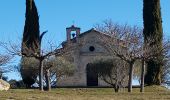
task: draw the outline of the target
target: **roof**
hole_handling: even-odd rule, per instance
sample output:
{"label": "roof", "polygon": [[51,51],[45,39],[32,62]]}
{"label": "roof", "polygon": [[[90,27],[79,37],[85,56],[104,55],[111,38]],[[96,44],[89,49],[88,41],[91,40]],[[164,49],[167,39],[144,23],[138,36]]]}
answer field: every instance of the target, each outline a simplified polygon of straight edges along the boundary
{"label": "roof", "polygon": [[81,29],[79,27],[75,27],[73,24],[71,27],[67,27],[66,29]]}
{"label": "roof", "polygon": [[110,36],[106,34],[96,30],[93,28],[80,34],[79,36],[82,37],[85,35],[90,34],[88,33],[94,32],[98,33],[102,35],[104,35],[108,37],[110,37]]}

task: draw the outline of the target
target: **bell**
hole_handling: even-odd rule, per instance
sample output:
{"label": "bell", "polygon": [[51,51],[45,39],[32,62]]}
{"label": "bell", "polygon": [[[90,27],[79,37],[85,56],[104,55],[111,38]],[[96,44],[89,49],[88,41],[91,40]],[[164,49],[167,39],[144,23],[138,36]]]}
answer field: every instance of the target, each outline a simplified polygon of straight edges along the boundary
{"label": "bell", "polygon": [[72,37],[74,38],[75,37],[75,33],[72,33]]}

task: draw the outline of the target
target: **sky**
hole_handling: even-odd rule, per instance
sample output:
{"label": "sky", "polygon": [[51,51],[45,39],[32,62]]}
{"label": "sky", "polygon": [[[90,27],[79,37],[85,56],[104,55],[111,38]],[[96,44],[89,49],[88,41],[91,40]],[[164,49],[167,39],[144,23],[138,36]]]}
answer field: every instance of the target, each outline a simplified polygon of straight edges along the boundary
{"label": "sky", "polygon": [[[39,20],[40,22],[40,31],[42,32],[48,30],[48,32],[43,39],[43,44],[45,44],[50,41],[51,42],[55,44],[56,46],[60,44],[62,41],[66,40],[66,31],[65,29],[73,24],[76,26],[81,28],[81,32],[87,31],[88,30],[92,28],[96,23],[100,23],[105,20],[107,19],[111,19],[114,21],[113,22],[122,24],[126,23],[130,25],[136,25],[140,27],[143,27],[143,21],[142,12],[143,4],[143,0],[35,0],[40,18]],[[0,7],[0,41],[10,41],[19,45],[21,43],[24,26],[25,18],[25,0],[1,0]],[[170,5],[170,0],[161,0],[161,6],[163,25],[164,36],[168,37],[170,36],[170,14],[169,10],[170,8],[169,3]],[[13,73],[8,74],[9,78],[14,78],[14,73]],[[44,49],[48,48],[46,47],[48,46],[44,45]]]}

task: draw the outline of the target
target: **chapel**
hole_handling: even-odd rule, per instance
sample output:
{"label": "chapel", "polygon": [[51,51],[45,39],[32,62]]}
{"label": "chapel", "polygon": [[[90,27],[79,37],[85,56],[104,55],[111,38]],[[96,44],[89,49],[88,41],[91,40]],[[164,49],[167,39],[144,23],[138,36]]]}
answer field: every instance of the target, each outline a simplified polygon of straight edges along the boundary
{"label": "chapel", "polygon": [[81,29],[79,27],[75,27],[73,24],[71,27],[66,28],[66,35],[67,39],[62,44],[62,49],[69,48],[67,52],[65,52],[62,56],[67,60],[71,62],[75,65],[75,71],[74,75],[69,77],[65,77],[57,81],[57,86],[109,86],[104,81],[99,79],[96,73],[93,72],[90,67],[94,67],[89,64],[98,59],[106,59],[111,58],[111,54],[108,52],[110,51],[101,40],[104,37],[108,38],[107,37],[109,36],[98,31],[93,28],[85,32],[81,33]]}

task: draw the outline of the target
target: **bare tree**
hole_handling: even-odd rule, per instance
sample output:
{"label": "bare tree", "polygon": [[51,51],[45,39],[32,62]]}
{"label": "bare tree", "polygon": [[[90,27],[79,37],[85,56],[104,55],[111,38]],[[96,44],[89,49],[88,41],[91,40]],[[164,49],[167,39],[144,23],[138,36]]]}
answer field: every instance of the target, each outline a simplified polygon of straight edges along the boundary
{"label": "bare tree", "polygon": [[4,54],[0,54],[0,79],[4,78],[3,77],[3,73],[6,73],[12,70],[7,66],[8,67],[2,67],[4,66],[9,63],[9,62],[12,58],[12,56],[6,54],[2,55]]}
{"label": "bare tree", "polygon": [[170,40],[164,39],[164,44],[163,42],[164,45],[163,46],[164,50],[162,54],[164,55],[163,64],[162,71],[162,75],[161,77],[162,81],[161,79],[162,82],[161,83],[165,84],[169,86],[170,86],[170,79],[169,81],[170,73]]}
{"label": "bare tree", "polygon": [[141,51],[143,47],[142,43],[142,30],[138,27],[136,26],[132,27],[125,24],[126,25],[121,25],[115,24],[110,20],[108,20],[104,22],[104,24],[96,26],[96,29],[110,36],[110,38],[101,38],[105,44],[109,49],[113,56],[116,56],[125,61],[129,64],[129,77],[128,88],[128,92],[131,92],[132,90],[132,82],[133,76],[134,64],[136,60],[140,58],[141,54]]}
{"label": "bare tree", "polygon": [[43,78],[44,74],[43,76],[44,70],[44,60],[53,55],[60,55],[61,52],[59,51],[56,52],[55,50],[44,54],[42,51],[38,56],[37,54],[33,54],[29,55],[25,54],[22,53],[22,55],[29,57],[33,57],[39,61],[39,69],[38,67],[39,71],[39,86],[41,91],[43,91]]}
{"label": "bare tree", "polygon": [[[145,71],[145,62],[151,59],[155,61],[158,56],[164,52],[165,55],[168,47],[170,47],[166,44],[163,45],[161,50],[155,49],[160,47],[158,46],[160,45],[154,45],[146,44],[146,42],[144,46],[144,41],[142,33],[143,32],[142,29],[136,26],[133,26],[133,27],[126,25],[128,24],[122,25],[114,24],[111,20],[107,20],[102,23],[104,24],[97,24],[95,28],[104,34],[108,35],[108,37],[102,37],[101,39],[105,44],[106,47],[109,48],[110,51],[113,56],[116,56],[125,61],[129,64],[129,73],[128,92],[131,92],[132,90],[132,81],[133,77],[134,65],[137,60],[140,60],[142,63],[141,82],[141,91],[143,91]],[[152,43],[152,41],[155,41],[151,37],[148,43]]]}
{"label": "bare tree", "polygon": [[169,61],[165,61],[165,65],[163,67],[163,77],[162,75],[163,82],[162,83],[168,86],[170,86],[170,78],[169,80],[170,74],[170,59],[167,60]]}
{"label": "bare tree", "polygon": [[[51,87],[50,88],[50,84],[52,85],[54,82],[54,80],[56,84],[57,82],[57,81],[66,76],[70,76],[74,74],[75,70],[75,68],[73,64],[68,61],[67,61],[62,57],[52,57],[48,59],[44,62],[45,72],[46,78],[46,82],[47,88],[49,91]],[[57,87],[57,84],[56,85]]]}
{"label": "bare tree", "polygon": [[128,78],[128,66],[125,64],[127,63],[118,58],[114,58],[112,59],[108,59],[102,60],[104,59],[98,60],[96,61],[91,64],[93,72],[97,73],[99,78],[105,82],[113,87],[115,92],[118,92],[120,88],[123,88],[127,86]]}
{"label": "bare tree", "polygon": [[[49,45],[51,46],[51,50],[46,52],[43,52],[46,50],[41,50],[41,52],[39,53],[33,53],[33,51],[31,51],[27,53],[22,52],[21,50],[21,46],[19,45],[8,43],[10,44],[6,43],[2,43],[1,46],[6,49],[6,50],[9,55],[16,56],[16,55],[19,56],[30,57],[36,59],[38,62],[39,67],[38,68],[39,72],[38,70],[39,78],[39,88],[42,92],[43,90],[43,85],[44,69],[44,61],[51,56],[60,56],[65,53],[69,51],[67,50],[73,49],[70,47],[60,48],[61,47],[60,45],[57,47]],[[26,47],[25,45],[24,47]]]}

